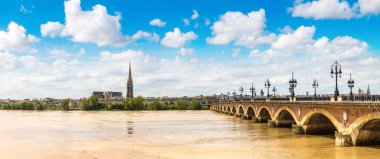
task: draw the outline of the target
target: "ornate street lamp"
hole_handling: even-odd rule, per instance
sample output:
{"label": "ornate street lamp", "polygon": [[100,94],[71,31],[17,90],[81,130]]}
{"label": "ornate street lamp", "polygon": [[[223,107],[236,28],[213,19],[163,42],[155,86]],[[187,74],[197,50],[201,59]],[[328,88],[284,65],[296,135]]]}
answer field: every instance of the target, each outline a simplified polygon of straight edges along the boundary
{"label": "ornate street lamp", "polygon": [[336,82],[335,80],[336,84],[335,82],[336,86],[335,89],[334,100],[337,101],[338,99],[339,94],[338,85],[338,74],[340,79],[341,77],[342,72],[341,69],[341,65],[336,61],[331,65],[331,69],[330,73],[332,78],[334,78],[334,74],[335,74],[335,78]]}
{"label": "ornate street lamp", "polygon": [[241,86],[239,90],[241,94],[240,95],[241,101],[243,101],[243,95],[242,95],[244,90],[242,86]]}
{"label": "ornate street lamp", "polygon": [[235,101],[235,98],[236,94],[235,89],[232,94],[233,96],[233,101]]}
{"label": "ornate street lamp", "polygon": [[289,90],[291,94],[292,100],[294,99],[295,95],[295,90],[294,92],[296,85],[297,87],[297,81],[298,80],[294,79],[294,74],[292,71],[292,77],[289,81],[289,86],[290,86]]}
{"label": "ornate street lamp", "polygon": [[253,84],[252,82],[252,87],[250,88],[251,96],[251,101],[255,100],[254,99],[254,96],[256,96],[255,87],[254,89]]}
{"label": "ornate street lamp", "polygon": [[354,83],[355,83],[353,79],[351,77],[351,72],[350,74],[350,78],[347,83],[349,88],[350,88],[350,100],[353,100],[352,96],[353,97],[352,87],[353,88],[354,87]]}
{"label": "ornate street lamp", "polygon": [[312,86],[314,89],[314,99],[317,100],[316,88],[317,89],[319,85],[319,84],[317,80],[315,78],[312,85]]}
{"label": "ornate street lamp", "polygon": [[267,99],[269,99],[269,89],[271,86],[271,84],[268,78],[265,82],[265,84],[264,85],[266,89],[267,87]]}
{"label": "ornate street lamp", "polygon": [[275,86],[274,86],[272,92],[273,90],[274,95],[273,93],[273,96],[275,99],[276,92],[277,90]]}
{"label": "ornate street lamp", "polygon": [[228,90],[227,95],[227,102],[229,102],[230,98],[229,100],[230,96],[230,92]]}
{"label": "ornate street lamp", "polygon": [[264,93],[263,89],[262,88],[260,94],[263,99]]}

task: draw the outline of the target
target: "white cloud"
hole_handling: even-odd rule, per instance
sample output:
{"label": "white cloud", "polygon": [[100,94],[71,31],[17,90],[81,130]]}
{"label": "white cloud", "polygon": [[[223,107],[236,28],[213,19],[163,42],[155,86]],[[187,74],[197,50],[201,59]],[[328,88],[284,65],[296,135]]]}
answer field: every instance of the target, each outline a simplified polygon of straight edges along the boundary
{"label": "white cloud", "polygon": [[189,19],[185,18],[181,20],[184,22],[185,26],[189,26],[190,24],[190,23]]}
{"label": "white cloud", "polygon": [[40,29],[42,36],[46,36],[53,37],[60,36],[63,29],[64,25],[60,24],[62,23],[56,22],[50,22],[49,20],[49,22],[45,24],[41,24]]}
{"label": "white cloud", "polygon": [[359,3],[360,10],[362,14],[380,14],[380,1],[378,0],[358,0],[358,5]]}
{"label": "white cloud", "polygon": [[207,18],[205,18],[205,23],[203,23],[207,26],[209,26],[211,23],[209,19]]}
{"label": "white cloud", "polygon": [[195,51],[191,48],[187,48],[181,47],[181,49],[177,52],[180,54],[184,56],[187,55],[192,55],[194,52]]}
{"label": "white cloud", "polygon": [[26,29],[22,26],[14,22],[10,22],[8,26],[7,30],[3,31],[4,30],[0,30],[0,50],[7,51],[17,51],[30,49],[30,46],[34,43],[39,42],[38,38],[32,35],[28,34],[26,34]]}
{"label": "white cloud", "polygon": [[[32,10],[31,9],[27,9],[24,5],[20,5],[19,11],[25,14],[31,14],[32,12]],[[34,7],[33,6],[33,8],[34,8]]]}
{"label": "white cloud", "polygon": [[174,31],[172,32],[168,32],[166,33],[164,38],[162,39],[161,44],[167,47],[174,48],[178,48],[182,47],[188,43],[189,42],[193,40],[197,39],[197,35],[193,32],[191,31],[186,33],[182,33],[179,28],[174,28]]}
{"label": "white cloud", "polygon": [[260,57],[261,55],[261,54],[260,50],[256,49],[252,50],[251,50],[249,54],[250,57]]}
{"label": "white cloud", "polygon": [[238,57],[240,53],[240,49],[238,48],[233,48],[232,53],[232,57],[234,58]]}
{"label": "white cloud", "polygon": [[155,26],[162,27],[166,26],[166,22],[165,22],[160,19],[156,19],[158,18],[151,20],[149,23],[150,25]]}
{"label": "white cloud", "polygon": [[108,60],[117,61],[131,59],[139,57],[144,56],[144,53],[142,51],[138,51],[130,49],[128,50],[123,52],[117,53],[112,53],[108,51],[104,51],[100,53],[101,59],[104,60]]}
{"label": "white cloud", "polygon": [[121,26],[120,22],[121,17],[119,14],[113,15],[108,15],[106,7],[98,4],[92,7],[92,10],[86,11],[82,11],[80,4],[80,0],[68,0],[64,2],[65,10],[65,25],[61,34],[63,36],[67,36],[71,37],[71,40],[75,42],[91,43],[95,43],[99,46],[122,46],[126,44],[128,38],[123,36],[121,32]]}
{"label": "white cloud", "polygon": [[289,9],[290,12],[292,12],[292,16],[295,17],[299,17],[315,19],[349,19],[354,17],[355,16],[355,12],[350,6],[348,2],[344,0],[314,0],[312,1],[303,3],[302,1],[299,2],[295,2],[295,3],[294,7]]}
{"label": "white cloud", "polygon": [[132,40],[135,41],[139,40],[140,39],[144,39],[148,41],[157,42],[160,40],[160,39],[159,35],[155,33],[151,33],[139,30],[139,31],[135,33],[132,37]]}
{"label": "white cloud", "polygon": [[192,20],[194,20],[198,18],[199,16],[198,11],[194,9],[193,8],[193,13],[191,17]]}
{"label": "white cloud", "polygon": [[380,61],[378,58],[369,57],[369,58],[364,59],[360,60],[359,64],[360,63],[362,65],[374,65],[379,63]]}
{"label": "white cloud", "polygon": [[211,28],[212,30],[213,37],[208,37],[207,42],[211,44],[228,44],[234,42],[235,45],[239,45],[249,47],[255,47],[260,44],[266,44],[272,42],[276,36],[273,34],[268,34],[263,30],[266,26],[265,10],[261,9],[258,11],[252,11],[246,15],[240,12],[227,12],[220,17],[219,21],[216,21]]}

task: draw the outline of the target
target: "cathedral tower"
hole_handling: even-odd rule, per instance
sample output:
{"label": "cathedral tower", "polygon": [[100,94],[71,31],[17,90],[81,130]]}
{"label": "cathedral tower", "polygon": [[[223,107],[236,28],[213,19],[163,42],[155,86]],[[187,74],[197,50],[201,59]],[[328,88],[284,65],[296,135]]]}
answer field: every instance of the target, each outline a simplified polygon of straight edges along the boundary
{"label": "cathedral tower", "polygon": [[126,98],[131,98],[135,97],[133,95],[133,84],[132,75],[131,68],[131,64],[129,61],[129,74],[127,84],[127,93]]}

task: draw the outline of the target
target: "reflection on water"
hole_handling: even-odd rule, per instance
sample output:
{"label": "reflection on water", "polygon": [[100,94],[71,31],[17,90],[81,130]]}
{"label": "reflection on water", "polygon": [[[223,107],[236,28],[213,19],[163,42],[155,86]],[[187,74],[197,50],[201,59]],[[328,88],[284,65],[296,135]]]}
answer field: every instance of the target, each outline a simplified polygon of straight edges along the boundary
{"label": "reflection on water", "polygon": [[127,130],[128,134],[133,134],[133,121],[127,121]]}
{"label": "reflection on water", "polygon": [[223,158],[227,159],[236,158],[327,158],[378,158],[380,154],[380,146],[366,147],[335,147],[334,136],[293,135],[290,128],[268,128],[266,124],[259,124],[233,117],[220,114],[210,111],[143,111],[127,112],[123,111],[97,112],[83,112],[79,111],[73,112],[45,111],[40,112],[34,111],[0,111],[0,158],[92,158],[102,159],[107,158],[170,158],[174,159],[201,158]]}

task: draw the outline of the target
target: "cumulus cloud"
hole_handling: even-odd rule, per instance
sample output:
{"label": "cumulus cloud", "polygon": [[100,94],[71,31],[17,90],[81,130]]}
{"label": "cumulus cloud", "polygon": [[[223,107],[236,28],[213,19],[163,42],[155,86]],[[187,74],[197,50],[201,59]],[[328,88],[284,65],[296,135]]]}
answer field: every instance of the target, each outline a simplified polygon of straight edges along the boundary
{"label": "cumulus cloud", "polygon": [[121,16],[120,14],[112,15],[108,14],[106,7],[100,4],[93,6],[91,10],[86,11],[82,10],[80,0],[68,0],[64,2],[65,14],[65,24],[63,25],[57,22],[50,22],[41,25],[41,32],[43,36],[50,36],[52,37],[60,35],[60,36],[71,37],[71,40],[75,42],[90,43],[94,43],[100,46],[122,46],[128,43],[129,38],[121,33],[121,26],[120,22]]}
{"label": "cumulus cloud", "polygon": [[164,27],[166,24],[166,22],[165,22],[160,19],[156,19],[158,18],[152,20],[148,23],[153,26]]}
{"label": "cumulus cloud", "polygon": [[159,35],[155,33],[151,33],[139,30],[139,31],[134,34],[131,39],[134,41],[136,41],[140,39],[144,39],[148,41],[154,42],[158,42],[160,39]]}
{"label": "cumulus cloud", "polygon": [[295,17],[299,17],[315,19],[349,19],[355,16],[355,12],[354,11],[350,6],[348,2],[344,0],[315,0],[317,1],[304,2],[300,1],[295,3],[294,7],[289,9],[290,12],[292,12],[292,16]]}
{"label": "cumulus cloud", "polygon": [[194,9],[193,8],[193,13],[191,17],[192,20],[194,20],[198,18],[199,16],[198,11]]}
{"label": "cumulus cloud", "polygon": [[258,11],[252,11],[246,15],[240,12],[227,12],[221,16],[220,16],[219,20],[214,23],[211,28],[213,37],[209,37],[205,40],[211,44],[228,44],[233,42],[235,45],[239,45],[249,47],[255,47],[260,44],[267,44],[273,41],[276,35],[267,33],[264,30],[266,26],[265,10],[261,9]]}
{"label": "cumulus cloud", "polygon": [[197,39],[198,36],[193,32],[191,31],[186,33],[182,33],[179,28],[174,28],[174,31],[172,32],[168,32],[166,33],[164,38],[161,40],[161,44],[167,47],[174,48],[178,48],[182,47],[188,43],[189,42],[193,40]]}
{"label": "cumulus cloud", "polygon": [[363,14],[380,14],[380,1],[378,0],[359,0],[358,3],[360,8],[360,12]]}
{"label": "cumulus cloud", "polygon": [[41,24],[40,28],[41,34],[41,35],[45,37],[46,36],[52,37],[61,36],[61,33],[63,29],[64,25],[60,24],[62,23],[56,22],[49,22],[45,24]]}
{"label": "cumulus cloud", "polygon": [[30,49],[30,46],[34,43],[39,42],[38,38],[32,35],[28,34],[26,34],[26,29],[22,26],[14,22],[10,22],[7,28],[7,30],[0,30],[0,50],[7,51],[18,51]]}
{"label": "cumulus cloud", "polygon": [[119,14],[115,15],[108,15],[106,7],[98,4],[92,7],[92,10],[88,11],[82,11],[80,4],[80,0],[69,0],[64,2],[65,10],[65,26],[62,32],[62,36],[68,36],[72,37],[72,41],[78,42],[91,43],[95,43],[99,46],[108,46],[106,45],[115,46],[124,46],[127,42],[127,38],[122,35],[121,30],[121,26],[120,22],[121,17]]}
{"label": "cumulus cloud", "polygon": [[178,52],[180,54],[184,56],[187,55],[192,55],[194,52],[195,51],[191,48],[186,48],[182,47]]}

